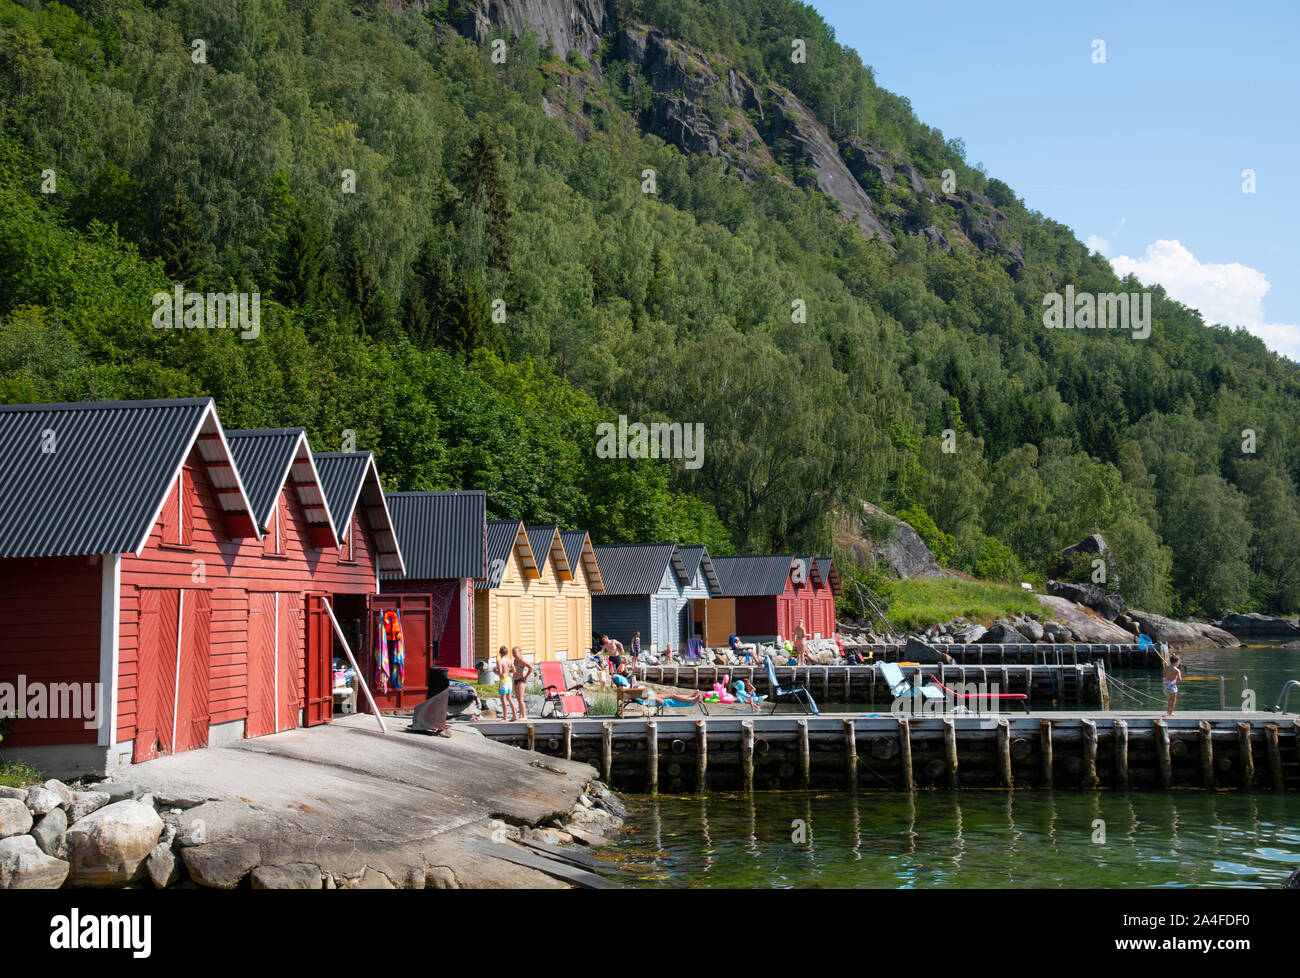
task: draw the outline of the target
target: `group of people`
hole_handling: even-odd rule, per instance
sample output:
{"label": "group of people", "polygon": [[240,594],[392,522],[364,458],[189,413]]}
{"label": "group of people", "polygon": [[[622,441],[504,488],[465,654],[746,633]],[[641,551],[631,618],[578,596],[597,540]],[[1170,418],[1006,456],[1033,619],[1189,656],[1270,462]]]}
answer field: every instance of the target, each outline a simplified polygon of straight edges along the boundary
{"label": "group of people", "polygon": [[499,649],[496,660],[496,670],[498,678],[498,691],[502,704],[502,719],[510,722],[527,719],[527,711],[525,701],[525,690],[527,681],[534,671],[534,667],[523,658],[521,646],[510,649],[503,645]]}

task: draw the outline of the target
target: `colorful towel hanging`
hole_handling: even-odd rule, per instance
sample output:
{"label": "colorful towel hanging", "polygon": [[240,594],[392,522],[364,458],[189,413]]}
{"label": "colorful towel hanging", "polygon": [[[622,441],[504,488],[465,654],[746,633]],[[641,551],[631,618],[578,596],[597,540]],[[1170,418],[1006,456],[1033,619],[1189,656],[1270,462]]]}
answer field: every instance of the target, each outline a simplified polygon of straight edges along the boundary
{"label": "colorful towel hanging", "polygon": [[400,612],[394,611],[386,611],[383,616],[384,628],[391,657],[391,684],[393,689],[399,691],[404,688],[405,671],[404,666],[404,643]]}
{"label": "colorful towel hanging", "polygon": [[388,687],[390,674],[388,641],[384,618],[382,615],[377,624],[377,633],[375,645],[376,651],[376,669],[375,684],[379,693],[384,694],[388,693]]}

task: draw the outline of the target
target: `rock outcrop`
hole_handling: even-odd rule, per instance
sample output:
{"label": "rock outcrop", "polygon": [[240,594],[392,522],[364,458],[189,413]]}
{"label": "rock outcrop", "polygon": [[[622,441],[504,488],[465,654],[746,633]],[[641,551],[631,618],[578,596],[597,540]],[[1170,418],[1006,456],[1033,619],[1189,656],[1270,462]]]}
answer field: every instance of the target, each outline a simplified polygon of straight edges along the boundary
{"label": "rock outcrop", "polygon": [[483,43],[495,30],[503,30],[516,38],[531,30],[543,47],[549,46],[562,60],[575,50],[587,63],[592,61],[602,37],[613,30],[616,20],[613,3],[605,0],[480,0],[468,6],[467,19],[461,26],[461,32]]}
{"label": "rock outcrop", "polygon": [[1214,623],[1218,627],[1238,637],[1300,637],[1300,619],[1290,619],[1254,613],[1241,614],[1229,611],[1222,619]]}
{"label": "rock outcrop", "polygon": [[[849,518],[838,520],[834,535],[836,547],[852,552],[859,563],[867,564],[874,560],[881,560],[899,577],[905,579],[916,577],[929,578],[952,576],[950,572],[940,566],[915,529],[905,522],[887,514],[874,504],[863,501],[858,519]],[[888,526],[888,538],[880,539],[882,534],[872,528]]]}
{"label": "rock outcrop", "polygon": [[1157,642],[1166,643],[1172,647],[1237,647],[1241,644],[1233,635],[1211,624],[1195,622],[1178,622],[1160,615],[1130,609],[1129,616],[1137,622],[1143,632]]}

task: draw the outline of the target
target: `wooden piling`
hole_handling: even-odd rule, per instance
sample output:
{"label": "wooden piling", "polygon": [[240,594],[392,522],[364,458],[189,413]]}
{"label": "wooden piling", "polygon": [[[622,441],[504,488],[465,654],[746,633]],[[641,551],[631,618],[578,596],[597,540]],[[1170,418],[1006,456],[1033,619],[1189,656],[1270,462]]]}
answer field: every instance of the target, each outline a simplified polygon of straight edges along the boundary
{"label": "wooden piling", "polygon": [[572,725],[567,723],[564,725],[562,738],[563,742],[563,755],[566,760],[572,760]]}
{"label": "wooden piling", "polygon": [[997,720],[996,737],[999,774],[999,780],[1003,788],[1010,788],[1014,786],[1012,773],[1010,747],[1010,730],[1008,721],[1004,719]]}
{"label": "wooden piling", "polygon": [[1170,788],[1172,781],[1171,747],[1168,726],[1163,719],[1158,718],[1154,721],[1156,749],[1160,782],[1163,788]]}
{"label": "wooden piling", "polygon": [[1240,776],[1240,789],[1248,791],[1253,790],[1255,770],[1251,741],[1251,725],[1247,722],[1239,722],[1237,726],[1238,738],[1238,749]]}
{"label": "wooden piling", "polygon": [[1200,762],[1203,787],[1208,790],[1214,789],[1215,784],[1213,761],[1213,748],[1211,736],[1211,727],[1208,721],[1203,720],[1198,724],[1199,730]]}
{"label": "wooden piling", "polygon": [[800,778],[802,787],[806,789],[810,787],[811,781],[810,746],[807,719],[800,719],[796,721],[798,730],[800,765]]}
{"label": "wooden piling", "polygon": [[752,721],[746,720],[741,722],[742,741],[741,746],[742,774],[743,789],[747,792],[752,792],[754,775],[754,729]]}
{"label": "wooden piling", "polygon": [[1098,683],[1102,709],[1105,710],[1110,710],[1110,698],[1105,663],[1099,660],[1096,665]]}
{"label": "wooden piling", "polygon": [[605,721],[602,726],[602,764],[605,784],[610,785],[613,760],[613,724],[609,721]]}
{"label": "wooden piling", "polygon": [[1279,741],[1279,732],[1277,723],[1267,723],[1264,728],[1264,736],[1270,781],[1273,790],[1280,792],[1285,790],[1285,786]]}
{"label": "wooden piling", "polygon": [[956,735],[955,720],[951,717],[944,717],[943,722],[945,751],[947,772],[947,784],[949,789],[956,791],[959,787],[957,739]]}
{"label": "wooden piling", "polygon": [[899,726],[900,763],[904,789],[910,791],[914,789],[913,765],[910,735],[910,725],[908,719],[899,717]]}
{"label": "wooden piling", "polygon": [[525,726],[526,732],[526,749],[529,751],[535,751],[536,747],[536,736],[535,725],[531,722],[527,722]]}
{"label": "wooden piling", "polygon": [[696,728],[696,773],[697,791],[704,792],[707,788],[707,766],[708,748],[707,725],[705,719],[698,719],[695,724]]}
{"label": "wooden piling", "polygon": [[650,719],[646,724],[646,739],[648,791],[651,795],[658,794],[659,776],[658,726],[656,721]]}
{"label": "wooden piling", "polygon": [[1041,757],[1043,787],[1051,788],[1054,782],[1053,767],[1053,731],[1051,721],[1043,718],[1040,722]]}
{"label": "wooden piling", "polygon": [[1094,787],[1098,784],[1097,765],[1098,742],[1096,724],[1092,718],[1083,718],[1081,722],[1083,738],[1084,763],[1083,780],[1085,787]]}
{"label": "wooden piling", "polygon": [[1123,719],[1116,719],[1114,723],[1115,773],[1116,786],[1127,787],[1129,782],[1128,757],[1128,749],[1129,733],[1127,721]]}

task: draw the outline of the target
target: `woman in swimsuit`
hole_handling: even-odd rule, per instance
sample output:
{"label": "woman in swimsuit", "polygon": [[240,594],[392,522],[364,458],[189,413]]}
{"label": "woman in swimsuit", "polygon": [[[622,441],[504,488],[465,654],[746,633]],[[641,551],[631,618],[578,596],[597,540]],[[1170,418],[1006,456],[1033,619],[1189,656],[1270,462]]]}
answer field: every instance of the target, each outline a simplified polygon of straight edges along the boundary
{"label": "woman in swimsuit", "polygon": [[512,721],[516,720],[514,702],[512,697],[514,664],[509,649],[505,646],[500,646],[497,656],[497,670],[499,678],[498,692],[502,703],[502,721]]}
{"label": "woman in swimsuit", "polygon": [[526,706],[524,701],[526,681],[534,670],[532,666],[523,658],[521,647],[515,646],[512,650],[513,682],[517,719],[522,720],[527,719]]}

